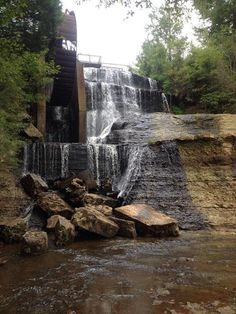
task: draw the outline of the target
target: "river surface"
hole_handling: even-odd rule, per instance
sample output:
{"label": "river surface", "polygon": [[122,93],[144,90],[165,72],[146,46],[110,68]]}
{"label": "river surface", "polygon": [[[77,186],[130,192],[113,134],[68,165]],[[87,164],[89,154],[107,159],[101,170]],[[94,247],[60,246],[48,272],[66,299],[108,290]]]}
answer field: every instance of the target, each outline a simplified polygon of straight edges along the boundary
{"label": "river surface", "polygon": [[48,252],[40,256],[30,257],[23,257],[18,254],[19,246],[0,246],[0,257],[8,258],[8,262],[0,267],[0,313],[68,313],[72,314],[91,313],[97,314],[160,313],[207,313],[235,314],[236,308],[236,235],[227,233],[189,232],[183,232],[179,238],[161,239],[142,239],[132,240],[120,239],[80,241],[64,249],[52,249]]}

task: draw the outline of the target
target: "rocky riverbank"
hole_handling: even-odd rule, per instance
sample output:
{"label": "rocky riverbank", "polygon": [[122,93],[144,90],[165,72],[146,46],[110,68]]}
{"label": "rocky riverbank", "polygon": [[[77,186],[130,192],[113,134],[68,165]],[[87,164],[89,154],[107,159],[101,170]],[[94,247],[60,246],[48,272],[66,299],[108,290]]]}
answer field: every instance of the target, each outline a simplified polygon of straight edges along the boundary
{"label": "rocky riverbank", "polygon": [[73,177],[52,182],[50,186],[39,176],[35,174],[27,174],[21,179],[21,183],[25,191],[32,200],[31,205],[26,208],[24,215],[15,219],[0,221],[0,239],[7,243],[22,242],[21,252],[24,254],[36,254],[44,252],[51,246],[55,246],[60,247],[85,238],[111,238],[117,236],[129,238],[133,239],[137,236],[178,236],[178,226],[175,220],[163,214],[159,213],[149,206],[144,204],[121,206],[117,198],[113,198],[104,194],[92,193],[88,190],[89,184],[77,177]]}

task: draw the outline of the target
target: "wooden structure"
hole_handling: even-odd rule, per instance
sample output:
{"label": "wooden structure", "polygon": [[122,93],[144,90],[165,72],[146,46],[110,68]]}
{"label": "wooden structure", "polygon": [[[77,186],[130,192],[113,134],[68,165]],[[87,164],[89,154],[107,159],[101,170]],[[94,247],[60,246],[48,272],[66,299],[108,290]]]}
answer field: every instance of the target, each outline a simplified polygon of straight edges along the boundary
{"label": "wooden structure", "polygon": [[[63,21],[58,30],[58,37],[55,49],[55,64],[60,67],[60,71],[54,79],[53,89],[49,102],[46,109],[46,102],[41,101],[38,105],[37,114],[37,125],[39,129],[45,136],[46,133],[46,140],[60,142],[75,142],[86,143],[87,138],[86,133],[86,106],[85,87],[82,64],[77,59],[77,30],[75,14],[67,10],[64,15]],[[54,114],[56,112],[64,112],[65,114],[63,124],[67,123],[66,130],[63,135],[59,136],[53,135],[61,132],[61,124],[55,123]]]}

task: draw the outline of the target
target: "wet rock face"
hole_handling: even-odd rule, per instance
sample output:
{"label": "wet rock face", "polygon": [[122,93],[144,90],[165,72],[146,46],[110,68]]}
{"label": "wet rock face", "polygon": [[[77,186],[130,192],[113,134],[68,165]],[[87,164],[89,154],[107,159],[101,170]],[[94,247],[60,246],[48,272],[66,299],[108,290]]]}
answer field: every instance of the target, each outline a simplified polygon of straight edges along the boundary
{"label": "wet rock face", "polygon": [[84,204],[87,205],[106,205],[113,208],[117,206],[118,204],[117,200],[107,196],[95,194],[90,193],[86,193],[84,197]]}
{"label": "wet rock face", "polygon": [[25,220],[21,218],[15,218],[9,217],[11,218],[5,218],[0,220],[0,241],[2,241],[8,243],[20,242],[22,240],[27,228],[27,225]]}
{"label": "wet rock face", "polygon": [[50,217],[47,221],[47,230],[50,232],[54,232],[55,238],[55,242],[56,246],[63,246],[74,241],[75,237],[75,228],[73,224],[70,221],[63,217],[59,215],[55,215]]}
{"label": "wet rock face", "polygon": [[119,226],[114,222],[107,218],[106,216],[94,209],[83,207],[81,208],[76,209],[76,212],[72,218],[72,222],[75,226],[75,227],[101,236],[106,238],[110,238],[116,235],[119,229]]}
{"label": "wet rock face", "polygon": [[155,209],[148,205],[144,204],[133,204],[124,206],[114,209],[114,214],[119,218],[128,219],[134,221],[136,226],[137,233],[140,235],[165,236],[178,236],[179,232],[178,228],[177,221],[161,213],[156,211]]}
{"label": "wet rock face", "polygon": [[46,213],[48,216],[59,215],[63,216],[70,219],[74,212],[73,208],[68,204],[56,193],[46,192],[48,193],[41,193],[38,198],[36,206]]}
{"label": "wet rock face", "polygon": [[48,248],[48,237],[46,232],[38,231],[28,231],[24,234],[23,239],[23,241],[21,251],[22,254],[33,255],[41,254],[41,253],[45,252]]}
{"label": "wet rock face", "polygon": [[122,195],[126,204],[139,203],[147,204],[161,212],[177,220],[179,225],[182,229],[193,230],[206,228],[207,224],[204,218],[198,210],[193,205],[191,195],[188,189],[186,172],[182,162],[180,153],[177,142],[172,141],[168,141],[153,145],[147,145],[131,150],[130,159],[128,165],[129,171],[124,178],[125,185],[121,188],[124,191]]}
{"label": "wet rock face", "polygon": [[21,183],[25,191],[29,196],[34,197],[38,195],[39,193],[44,192],[48,190],[48,186],[47,184],[40,176],[33,173],[29,173],[21,178]]}

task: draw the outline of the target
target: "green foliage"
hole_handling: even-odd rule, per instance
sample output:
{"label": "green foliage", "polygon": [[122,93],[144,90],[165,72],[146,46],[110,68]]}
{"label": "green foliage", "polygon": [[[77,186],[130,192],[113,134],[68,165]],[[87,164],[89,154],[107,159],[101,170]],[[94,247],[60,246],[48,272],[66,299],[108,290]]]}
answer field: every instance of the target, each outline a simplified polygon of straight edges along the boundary
{"label": "green foliage", "polygon": [[166,49],[162,43],[157,43],[153,41],[145,41],[142,47],[142,52],[138,57],[138,64],[137,62],[138,70],[139,74],[147,76],[159,81],[163,83],[166,82],[167,78],[167,73],[169,65],[168,55]]}
{"label": "green foliage", "polygon": [[58,68],[53,65],[55,64],[51,61],[46,63],[45,61],[46,51],[42,51],[41,53],[33,53],[25,52],[22,56],[22,73],[27,82],[27,83],[24,89],[26,96],[25,100],[29,103],[36,103],[43,97],[42,90],[44,90],[45,86],[50,85],[52,82],[53,76],[58,72]]}
{"label": "green foliage", "polygon": [[48,57],[48,51],[45,49],[56,36],[56,30],[61,14],[59,0],[35,0],[16,0],[4,1],[0,0],[0,95],[0,167],[17,163],[17,153],[22,144],[19,134],[24,126],[22,121],[25,111],[30,104],[35,103],[43,96],[43,88],[52,81],[53,76],[58,70],[54,65],[52,61],[44,62]]}
{"label": "green foliage", "polygon": [[17,57],[11,56],[5,57],[1,54],[5,51],[1,51],[0,60],[0,66],[1,70],[0,75],[0,157],[1,155],[0,164],[0,168],[2,163],[11,163],[15,162],[15,154],[19,147],[20,143],[18,136],[18,132],[21,127],[21,118],[20,116],[24,109],[23,103],[24,99],[24,94],[23,89],[25,85],[24,79],[21,72],[21,60]]}
{"label": "green foliage", "polygon": [[142,75],[148,76],[160,82],[165,92],[173,95],[178,89],[178,81],[175,74],[181,69],[183,63],[185,51],[186,51],[187,47],[186,39],[182,36],[183,20],[184,11],[180,7],[176,7],[172,0],[166,0],[165,4],[158,9],[155,7],[150,15],[150,25],[148,25],[149,34],[152,39],[144,42],[141,53],[137,59],[137,63],[138,73]]}
{"label": "green foliage", "polygon": [[184,114],[184,111],[181,107],[177,106],[172,106],[172,112],[177,115],[179,115]]}
{"label": "green foliage", "polygon": [[33,52],[39,52],[49,47],[50,42],[55,38],[56,30],[57,26],[60,21],[62,16],[61,11],[60,0],[12,0],[10,1],[2,1],[1,12],[0,17],[2,17],[0,25],[0,37],[2,38],[11,39],[16,38],[24,48]]}
{"label": "green foliage", "polygon": [[[95,6],[100,7],[105,7],[107,8],[113,6],[111,5],[119,4],[123,6],[127,9],[127,15],[130,16],[134,15],[136,8],[148,8],[152,7],[152,0],[94,0],[93,2]],[[79,6],[80,5],[83,3],[89,1],[87,0],[75,0],[75,4],[76,2]]]}
{"label": "green foliage", "polygon": [[211,23],[208,27],[211,34],[216,33],[223,32],[227,35],[233,32],[236,28],[236,0],[199,0],[193,0],[195,6],[199,11],[203,19],[207,20]]}
{"label": "green foliage", "polygon": [[213,113],[236,113],[236,18],[236,0],[228,1],[224,0],[220,1],[216,0],[193,0],[195,6],[199,11],[204,19],[208,22],[204,32],[208,34],[204,36],[204,45],[198,48],[193,47],[189,50],[185,39],[181,34],[184,18],[184,13],[181,9],[181,4],[186,0],[166,0],[164,5],[158,10],[154,10],[150,18],[151,24],[149,28],[152,38],[147,41],[143,44],[142,51],[137,60],[138,73],[160,81],[164,89],[164,92],[174,95],[177,100],[176,107],[172,107],[172,111],[179,112],[179,107],[182,110],[195,107],[197,111],[203,111]]}

